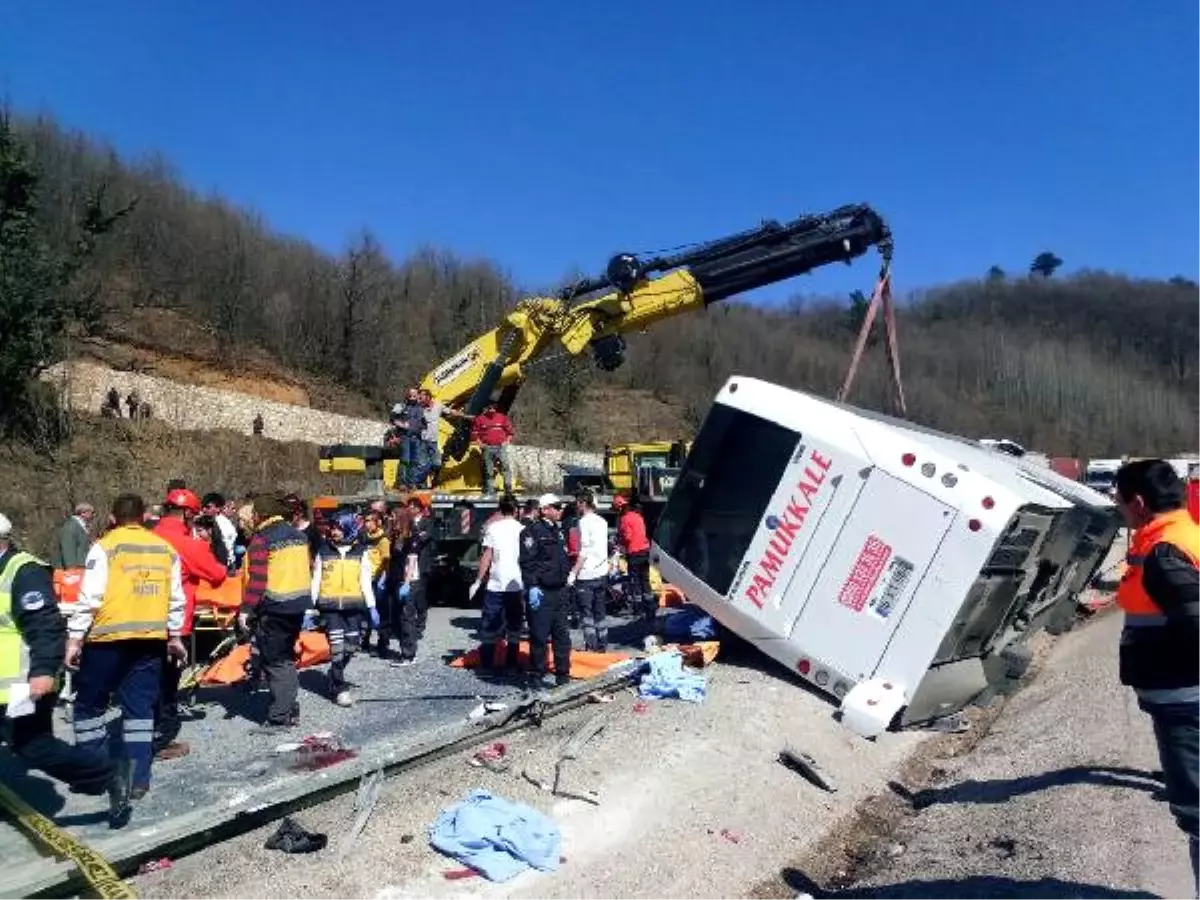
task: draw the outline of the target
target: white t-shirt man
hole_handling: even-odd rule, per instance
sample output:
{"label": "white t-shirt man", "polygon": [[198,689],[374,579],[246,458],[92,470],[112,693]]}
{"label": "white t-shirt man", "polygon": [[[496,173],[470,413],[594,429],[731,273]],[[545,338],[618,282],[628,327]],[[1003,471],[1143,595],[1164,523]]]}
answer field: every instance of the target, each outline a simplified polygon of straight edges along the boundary
{"label": "white t-shirt man", "polygon": [[577,574],[577,581],[588,581],[606,578],[609,572],[608,561],[608,526],[604,519],[594,511],[588,511],[579,518],[578,523],[580,538],[580,555],[583,560]]}
{"label": "white t-shirt man", "polygon": [[520,542],[520,535],[523,529],[522,523],[514,517],[500,517],[486,526],[482,544],[484,548],[492,551],[486,588],[488,591],[499,592],[519,591],[523,589],[523,581],[519,564]]}

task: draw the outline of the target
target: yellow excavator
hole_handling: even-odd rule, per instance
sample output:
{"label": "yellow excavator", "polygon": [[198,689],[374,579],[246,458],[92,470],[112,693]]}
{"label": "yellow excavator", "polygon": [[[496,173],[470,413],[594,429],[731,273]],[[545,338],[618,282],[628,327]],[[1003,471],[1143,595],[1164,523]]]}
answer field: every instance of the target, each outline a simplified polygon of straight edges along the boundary
{"label": "yellow excavator", "polygon": [[[509,411],[525,378],[527,365],[551,351],[577,356],[590,351],[599,369],[612,372],[626,360],[625,336],[681,314],[702,310],[711,304],[839,262],[848,263],[878,246],[886,271],[892,255],[892,236],[884,220],[868,205],[858,204],[785,222],[768,221],[753,229],[664,255],[644,259],[628,252],[612,256],[602,277],[581,280],[552,297],[532,297],[521,300],[495,329],[481,335],[428,373],[420,384],[447,408],[474,417],[493,401],[501,411]],[[463,417],[443,419],[438,437],[443,461],[434,491],[443,495],[477,495],[482,492],[483,475],[479,449],[470,443],[470,422]],[[381,447],[330,446],[321,449],[322,471],[376,473],[386,487],[394,485],[398,454]],[[605,476],[610,485],[619,480],[622,488],[636,489],[640,470],[672,468],[658,465],[639,466],[634,453],[657,445],[628,445],[623,452],[606,454]],[[669,455],[673,444],[663,442]]]}

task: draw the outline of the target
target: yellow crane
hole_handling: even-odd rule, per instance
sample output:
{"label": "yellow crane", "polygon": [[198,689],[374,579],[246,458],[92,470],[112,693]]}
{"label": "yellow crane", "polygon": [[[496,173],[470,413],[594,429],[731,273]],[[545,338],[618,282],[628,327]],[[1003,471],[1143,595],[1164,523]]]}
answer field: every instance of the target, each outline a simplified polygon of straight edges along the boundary
{"label": "yellow crane", "polygon": [[[582,280],[552,297],[531,297],[521,300],[494,329],[482,334],[430,371],[420,383],[443,406],[474,417],[491,401],[507,413],[526,377],[526,366],[553,350],[576,356],[590,351],[599,369],[612,372],[626,360],[625,334],[644,330],[674,316],[703,309],[716,302],[838,262],[849,263],[876,245],[883,256],[885,273],[892,254],[892,234],[881,216],[866,204],[855,204],[785,222],[767,221],[758,227],[674,253],[644,259],[627,252],[612,257],[603,276]],[[478,494],[483,487],[479,448],[471,446],[468,419],[443,419],[438,432],[442,463],[435,491],[453,494]],[[387,461],[388,454],[369,448],[327,448],[322,451],[322,468],[327,471],[363,470],[369,461]]]}

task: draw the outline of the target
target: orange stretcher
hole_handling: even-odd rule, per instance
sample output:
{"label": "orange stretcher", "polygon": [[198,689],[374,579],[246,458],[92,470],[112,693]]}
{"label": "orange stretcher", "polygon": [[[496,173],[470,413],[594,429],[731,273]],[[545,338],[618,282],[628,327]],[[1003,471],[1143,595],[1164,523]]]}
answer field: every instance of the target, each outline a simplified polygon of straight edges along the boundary
{"label": "orange stretcher", "polygon": [[[583,680],[599,676],[612,666],[632,658],[630,654],[614,652],[602,652],[572,650],[570,673],[572,678]],[[474,668],[480,665],[480,649],[476,648],[450,662],[450,666],[458,668]],[[523,641],[519,645],[519,664],[529,666],[529,644]],[[496,643],[496,659],[503,659],[507,643],[502,639]],[[553,647],[547,647],[547,665],[549,670],[553,671]]]}
{"label": "orange stretcher", "polygon": [[[199,684],[203,686],[214,685],[230,685],[246,679],[246,667],[250,654],[249,644],[242,644],[211,664],[199,677]],[[315,631],[306,631],[301,633],[296,645],[297,659],[297,668],[301,669],[320,665],[330,660],[330,651],[328,641],[324,633]]]}

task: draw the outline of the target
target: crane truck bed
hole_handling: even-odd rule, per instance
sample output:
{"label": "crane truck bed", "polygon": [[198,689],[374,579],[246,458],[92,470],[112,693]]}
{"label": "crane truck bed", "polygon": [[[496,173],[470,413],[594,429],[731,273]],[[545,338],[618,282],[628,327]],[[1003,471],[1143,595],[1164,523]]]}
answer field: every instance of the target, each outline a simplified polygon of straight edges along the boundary
{"label": "crane truck bed", "polygon": [[690,450],[654,533],[653,560],[664,577],[714,618],[838,702],[843,723],[865,737],[955,713],[1007,677],[1005,654],[1042,627],[1059,627],[1074,614],[1074,599],[1100,566],[1121,524],[1111,500],[1048,469],[956,436],[750,378],[732,377],[719,392]]}

